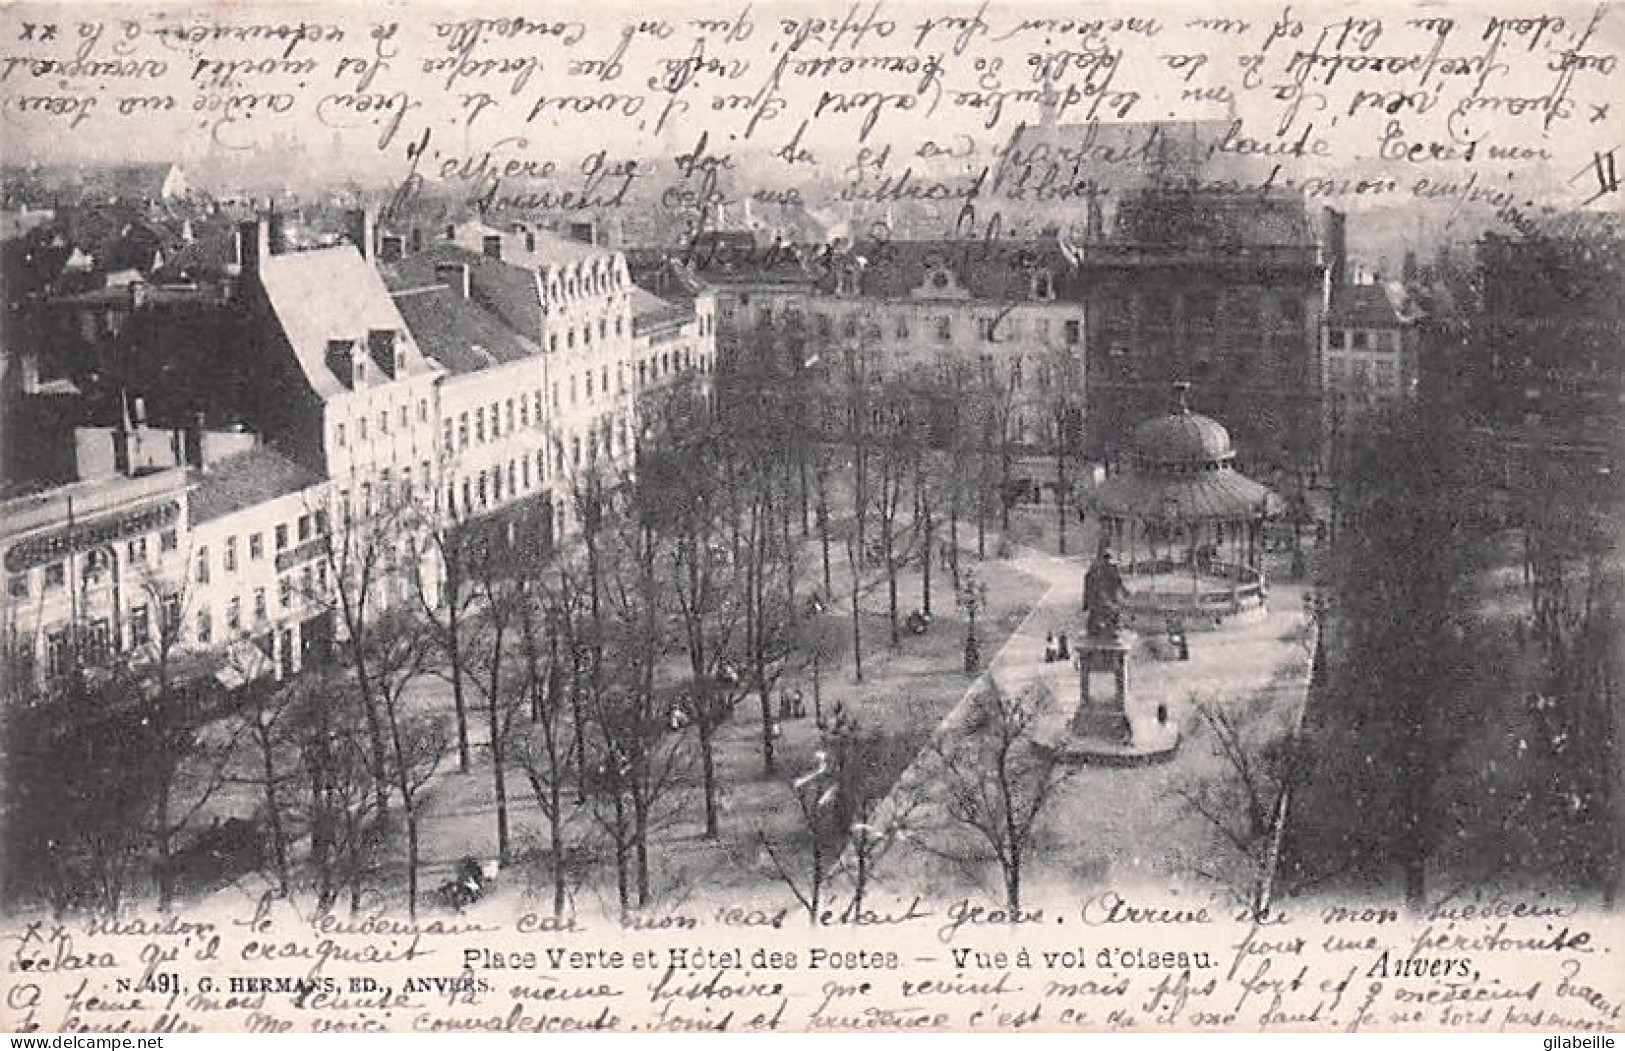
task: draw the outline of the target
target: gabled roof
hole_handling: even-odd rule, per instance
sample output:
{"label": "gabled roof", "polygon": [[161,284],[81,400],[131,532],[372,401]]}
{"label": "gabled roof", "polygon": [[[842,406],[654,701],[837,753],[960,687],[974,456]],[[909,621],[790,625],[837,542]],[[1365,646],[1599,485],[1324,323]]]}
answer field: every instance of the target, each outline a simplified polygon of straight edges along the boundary
{"label": "gabled roof", "polygon": [[937,272],[949,271],[955,286],[974,299],[1027,300],[1032,296],[1034,276],[1047,271],[1059,290],[1074,267],[1058,238],[1028,241],[922,240],[858,244],[847,256],[853,261],[863,259],[862,294],[889,297],[906,297],[918,289],[929,292]]}
{"label": "gabled roof", "polygon": [[1385,287],[1377,284],[1348,284],[1334,290],[1330,311],[1325,324],[1334,327],[1379,329],[1400,327],[1401,320]]}
{"label": "gabled roof", "polygon": [[289,459],[273,449],[263,447],[225,460],[204,470],[193,469],[190,474],[192,488],[189,499],[189,517],[194,526],[270,500],[321,485],[324,479],[316,472]]}
{"label": "gabled roof", "polygon": [[[353,246],[342,246],[270,256],[260,262],[258,277],[275,317],[314,391],[323,399],[339,395],[346,389],[326,364],[327,347],[329,339],[352,339],[363,343],[369,330],[409,331],[407,325],[378,272]],[[408,372],[424,370],[429,365],[408,339],[404,343]]]}
{"label": "gabled roof", "polygon": [[471,292],[474,301],[496,316],[507,327],[520,334],[540,334],[543,322],[538,278],[534,271],[505,259],[498,260],[453,244],[437,243],[384,268],[384,277],[390,288],[402,290],[440,284],[435,267],[442,263],[460,263],[469,265]]}
{"label": "gabled roof", "polygon": [[420,349],[451,372],[460,374],[474,372],[538,354],[541,350],[535,343],[514,331],[484,307],[445,285],[435,285],[394,293],[395,302]]}

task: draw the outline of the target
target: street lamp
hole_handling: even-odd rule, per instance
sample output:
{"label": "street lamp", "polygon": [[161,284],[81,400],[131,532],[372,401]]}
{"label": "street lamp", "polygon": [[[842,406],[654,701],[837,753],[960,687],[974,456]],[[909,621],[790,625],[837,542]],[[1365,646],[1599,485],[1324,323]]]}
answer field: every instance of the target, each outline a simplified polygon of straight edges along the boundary
{"label": "street lamp", "polygon": [[981,668],[981,657],[976,628],[977,613],[985,606],[987,589],[978,576],[975,567],[965,571],[958,594],[958,603],[967,615],[967,630],[964,651],[964,669],[967,674],[975,674]]}

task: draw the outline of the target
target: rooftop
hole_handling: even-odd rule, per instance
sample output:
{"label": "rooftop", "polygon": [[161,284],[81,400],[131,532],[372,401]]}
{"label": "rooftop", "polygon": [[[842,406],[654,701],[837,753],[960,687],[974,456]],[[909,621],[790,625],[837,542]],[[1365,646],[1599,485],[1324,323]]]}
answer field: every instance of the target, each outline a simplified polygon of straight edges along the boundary
{"label": "rooftop", "polygon": [[324,480],[318,473],[287,458],[273,449],[261,447],[202,470],[191,470],[193,486],[190,496],[190,517],[194,525],[224,516],[254,505],[321,485]]}
{"label": "rooftop", "polygon": [[446,285],[434,284],[422,288],[401,290],[393,294],[397,306],[420,349],[453,373],[464,374],[523,359],[538,353],[540,349],[534,342],[521,336],[484,307]]}
{"label": "rooftop", "polygon": [[1329,326],[1374,329],[1398,327],[1401,323],[1388,289],[1381,284],[1346,284],[1334,290],[1331,305],[1326,322]]}

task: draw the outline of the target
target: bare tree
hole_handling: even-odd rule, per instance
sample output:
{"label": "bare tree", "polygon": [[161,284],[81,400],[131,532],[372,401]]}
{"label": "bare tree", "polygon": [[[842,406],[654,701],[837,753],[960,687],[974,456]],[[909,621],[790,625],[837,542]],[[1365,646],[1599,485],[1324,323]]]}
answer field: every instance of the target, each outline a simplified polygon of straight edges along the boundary
{"label": "bare tree", "polygon": [[1034,744],[1033,731],[1047,694],[1039,687],[1012,698],[989,678],[984,688],[974,695],[972,711],[959,735],[939,738],[932,745],[935,771],[941,787],[949,836],[972,843],[949,841],[936,848],[947,856],[965,860],[991,860],[997,862],[1002,878],[1007,911],[1014,916],[1020,910],[1023,879],[1041,819],[1071,772]]}

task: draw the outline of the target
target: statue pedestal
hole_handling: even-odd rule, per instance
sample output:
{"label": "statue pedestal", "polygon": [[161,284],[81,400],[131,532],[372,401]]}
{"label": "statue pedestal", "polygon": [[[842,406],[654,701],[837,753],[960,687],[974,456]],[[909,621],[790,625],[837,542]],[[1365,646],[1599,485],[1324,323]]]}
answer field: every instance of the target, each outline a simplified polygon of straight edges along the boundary
{"label": "statue pedestal", "polygon": [[1176,753],[1180,738],[1178,726],[1167,721],[1167,706],[1145,712],[1129,704],[1129,665],[1136,638],[1128,632],[1113,638],[1087,636],[1076,644],[1074,663],[1079,676],[1079,701],[1062,738],[1053,748],[1060,760],[1118,765],[1132,765],[1169,759]]}
{"label": "statue pedestal", "polygon": [[1127,713],[1129,644],[1120,637],[1111,639],[1087,637],[1077,645],[1075,664],[1079,674],[1079,705],[1071,721],[1072,734],[1111,740],[1128,741],[1132,739],[1132,728]]}

